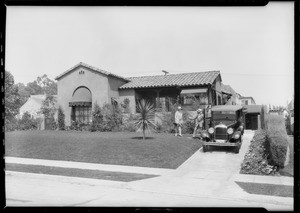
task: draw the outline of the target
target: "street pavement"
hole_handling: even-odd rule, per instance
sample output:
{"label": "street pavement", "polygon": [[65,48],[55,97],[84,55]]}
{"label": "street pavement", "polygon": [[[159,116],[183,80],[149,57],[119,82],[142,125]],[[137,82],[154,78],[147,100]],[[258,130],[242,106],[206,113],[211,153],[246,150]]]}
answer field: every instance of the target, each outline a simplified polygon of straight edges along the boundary
{"label": "street pavement", "polygon": [[6,163],[14,163],[30,165],[39,165],[71,168],[90,169],[104,171],[112,171],[159,175],[159,177],[127,182],[103,180],[53,175],[24,173],[20,172],[6,171],[6,201],[7,206],[97,206],[108,207],[112,206],[123,207],[232,207],[260,207],[270,210],[293,210],[293,198],[285,197],[249,194],[245,191],[234,182],[247,182],[264,183],[293,186],[293,178],[287,177],[275,177],[239,174],[240,165],[249,146],[254,133],[253,131],[245,131],[243,142],[240,152],[237,154],[228,150],[226,151],[214,150],[203,153],[201,148],[177,169],[165,169],[112,165],[59,161],[55,161],[6,157],[5,159]]}

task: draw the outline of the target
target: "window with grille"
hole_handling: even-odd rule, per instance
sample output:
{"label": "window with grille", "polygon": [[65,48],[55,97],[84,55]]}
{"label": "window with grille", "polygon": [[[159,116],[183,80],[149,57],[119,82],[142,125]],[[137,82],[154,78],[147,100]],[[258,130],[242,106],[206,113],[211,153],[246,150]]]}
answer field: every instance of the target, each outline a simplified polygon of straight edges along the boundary
{"label": "window with grille", "polygon": [[88,123],[92,122],[92,107],[90,106],[74,106],[73,111],[74,109],[74,113],[75,121],[84,123]]}

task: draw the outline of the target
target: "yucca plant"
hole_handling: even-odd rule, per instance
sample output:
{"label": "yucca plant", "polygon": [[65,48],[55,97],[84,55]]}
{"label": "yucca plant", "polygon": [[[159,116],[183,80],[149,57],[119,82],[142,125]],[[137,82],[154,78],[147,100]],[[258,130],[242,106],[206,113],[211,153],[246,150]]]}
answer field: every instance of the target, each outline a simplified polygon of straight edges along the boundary
{"label": "yucca plant", "polygon": [[146,131],[150,131],[150,129],[154,129],[156,125],[155,124],[155,110],[154,105],[148,100],[142,99],[137,102],[137,111],[138,113],[134,123],[134,125],[137,129],[137,131],[142,131],[143,133],[143,140],[145,140],[145,133]]}

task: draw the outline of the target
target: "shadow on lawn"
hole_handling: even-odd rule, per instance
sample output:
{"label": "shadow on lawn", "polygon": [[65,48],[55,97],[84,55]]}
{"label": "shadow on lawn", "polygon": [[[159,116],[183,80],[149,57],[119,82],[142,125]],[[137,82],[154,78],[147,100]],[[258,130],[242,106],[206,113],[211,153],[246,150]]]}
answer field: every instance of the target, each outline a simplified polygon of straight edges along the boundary
{"label": "shadow on lawn", "polygon": [[[131,137],[131,139],[143,140],[143,137]],[[145,137],[146,141],[148,139],[152,140],[150,139],[154,139],[154,137]]]}

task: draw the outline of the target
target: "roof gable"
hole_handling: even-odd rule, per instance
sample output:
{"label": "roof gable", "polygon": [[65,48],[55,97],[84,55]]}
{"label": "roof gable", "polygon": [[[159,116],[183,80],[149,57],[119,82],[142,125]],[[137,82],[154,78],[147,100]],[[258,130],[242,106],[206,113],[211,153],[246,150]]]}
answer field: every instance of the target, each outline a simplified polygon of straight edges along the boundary
{"label": "roof gable", "polygon": [[161,75],[153,76],[149,76],[133,77],[129,78],[130,82],[127,83],[120,87],[120,89],[144,88],[163,87],[182,86],[180,87],[187,86],[199,86],[213,84],[217,77],[220,76],[220,71],[208,71],[206,72],[201,72],[187,73],[175,74]]}
{"label": "roof gable", "polygon": [[112,77],[114,77],[120,79],[121,79],[128,82],[129,80],[125,78],[114,74],[107,71],[103,70],[97,68],[81,62],[79,63],[66,71],[61,74],[54,79],[57,80],[58,80],[74,70],[79,67],[84,67],[96,72],[97,73]]}

